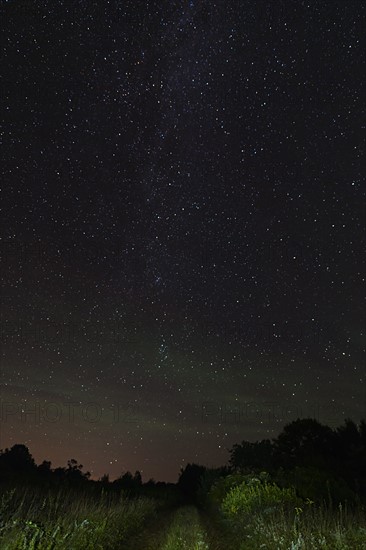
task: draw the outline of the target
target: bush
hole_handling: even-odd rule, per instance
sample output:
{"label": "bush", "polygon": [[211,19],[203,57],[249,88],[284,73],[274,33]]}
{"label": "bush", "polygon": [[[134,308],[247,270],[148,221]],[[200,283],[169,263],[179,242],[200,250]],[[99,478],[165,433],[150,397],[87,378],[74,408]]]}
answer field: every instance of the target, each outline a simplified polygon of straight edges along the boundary
{"label": "bush", "polygon": [[260,482],[263,482],[269,480],[269,474],[266,472],[262,472],[255,476],[252,474],[234,473],[221,478],[215,483],[213,485],[209,493],[209,501],[212,507],[219,509],[226,496],[232,488],[236,487],[242,484],[247,484],[249,485],[257,480]]}
{"label": "bush", "polygon": [[341,502],[347,502],[352,505],[357,505],[361,502],[359,496],[353,492],[346,482],[341,478],[336,478],[329,473],[312,467],[296,467],[291,471],[286,473],[286,477],[283,476],[281,486],[294,486],[299,496],[304,499],[308,498],[318,503],[324,502],[328,504],[332,504],[336,506]]}
{"label": "bush", "polygon": [[274,512],[289,510],[294,510],[301,502],[293,488],[281,488],[274,484],[267,481],[263,481],[257,478],[253,478],[244,482],[239,485],[232,487],[224,499],[221,506],[221,510],[225,517],[230,520],[241,523],[243,521],[248,522],[251,516],[255,514],[270,514]]}

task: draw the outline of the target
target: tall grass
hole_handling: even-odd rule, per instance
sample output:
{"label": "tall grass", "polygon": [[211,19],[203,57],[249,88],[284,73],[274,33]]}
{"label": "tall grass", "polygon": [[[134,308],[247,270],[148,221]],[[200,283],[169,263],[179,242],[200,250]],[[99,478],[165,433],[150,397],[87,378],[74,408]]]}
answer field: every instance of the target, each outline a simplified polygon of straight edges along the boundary
{"label": "tall grass", "polygon": [[16,489],[2,493],[0,507],[0,549],[5,550],[78,550],[102,550],[117,548],[137,531],[141,528],[146,519],[154,516],[158,510],[155,500],[144,497],[129,499],[123,494],[113,495],[102,491],[98,496],[65,489],[47,492],[29,489],[22,490]]}
{"label": "tall grass", "polygon": [[177,511],[166,535],[166,539],[160,546],[161,550],[209,550],[206,533],[201,523],[200,517],[196,508],[192,506],[186,506]]}
{"label": "tall grass", "polygon": [[293,489],[280,487],[270,482],[267,476],[230,476],[225,480],[220,480],[210,490],[203,510],[199,514],[195,507],[187,506],[176,509],[177,503],[173,506],[173,495],[167,493],[167,499],[157,492],[158,499],[136,494],[133,498],[125,493],[107,490],[100,487],[47,489],[27,487],[3,490],[0,494],[0,550],[108,550],[121,549],[204,550],[208,548],[238,550],[257,550],[262,548],[269,550],[366,550],[366,510],[364,505],[352,506],[342,503],[336,505],[330,503],[316,504],[310,500],[297,497]]}
{"label": "tall grass", "polygon": [[325,505],[309,506],[297,507],[290,513],[282,511],[277,511],[269,516],[257,512],[243,534],[248,542],[243,548],[258,548],[300,550],[315,550],[319,549],[334,550],[361,550],[366,548],[366,519],[365,510],[360,509],[349,511],[341,507],[337,511]]}
{"label": "tall grass", "polygon": [[289,550],[366,550],[366,511],[364,506],[360,505],[356,508],[341,503],[336,507],[325,504],[316,504],[309,500],[298,499],[293,492],[288,489],[281,489],[274,484],[260,483],[257,479],[255,484],[244,483],[231,488],[223,500],[220,509],[221,515],[225,525],[231,532],[235,533],[237,539],[242,541],[238,548],[245,550],[264,548],[270,550],[284,549]]}

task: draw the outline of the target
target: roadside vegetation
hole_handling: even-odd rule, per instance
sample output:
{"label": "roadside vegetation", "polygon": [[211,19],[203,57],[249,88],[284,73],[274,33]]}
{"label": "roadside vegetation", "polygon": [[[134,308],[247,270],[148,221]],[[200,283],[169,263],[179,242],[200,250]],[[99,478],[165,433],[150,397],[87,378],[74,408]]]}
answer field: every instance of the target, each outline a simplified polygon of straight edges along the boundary
{"label": "roadside vegetation", "polygon": [[363,421],[358,426],[348,419],[343,426],[333,430],[312,419],[304,419],[289,423],[276,439],[251,442],[245,441],[232,447],[228,464],[219,468],[209,468],[196,464],[189,464],[181,471],[177,484],[153,481],[142,482],[140,473],[125,472],[113,482],[106,475],[95,482],[76,460],[71,459],[65,468],[52,468],[49,461],[36,465],[27,447],[20,444],[0,452],[0,546],[1,550],[204,550],[318,550],[360,550],[366,548],[366,425]]}

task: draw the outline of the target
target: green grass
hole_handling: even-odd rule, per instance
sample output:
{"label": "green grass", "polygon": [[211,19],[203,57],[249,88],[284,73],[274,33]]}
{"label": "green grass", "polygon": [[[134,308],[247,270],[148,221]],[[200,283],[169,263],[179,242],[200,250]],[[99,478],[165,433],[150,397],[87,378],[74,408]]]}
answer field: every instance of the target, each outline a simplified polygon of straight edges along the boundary
{"label": "green grass", "polygon": [[341,504],[335,509],[327,505],[314,505],[311,501],[305,502],[292,508],[287,501],[283,507],[278,505],[271,507],[264,505],[262,509],[257,507],[255,512],[250,515],[246,513],[238,514],[236,509],[224,508],[223,520],[226,524],[226,528],[235,533],[236,539],[242,541],[239,545],[240,550],[252,550],[260,548],[271,550],[316,550],[320,549],[329,550],[366,550],[366,511],[361,506],[352,510]]}
{"label": "green grass", "polygon": [[366,518],[365,511],[361,509],[357,511],[347,511],[342,506],[337,510],[333,510],[325,505],[306,505],[302,507],[296,507],[292,513],[278,512],[269,517],[262,514],[257,514],[247,533],[251,539],[251,543],[242,548],[256,548],[261,547],[270,549],[311,550],[323,549],[328,550],[360,550],[366,548]]}
{"label": "green grass", "polygon": [[0,507],[0,549],[5,550],[67,550],[91,549],[99,550],[118,548],[142,527],[146,519],[157,513],[157,506],[153,499],[142,497],[131,500],[127,499],[123,494],[116,496],[102,493],[97,497],[87,494],[81,494],[70,491],[62,490],[55,492],[44,493],[25,490],[22,495],[19,490],[13,490],[2,495]]}
{"label": "green grass", "polygon": [[209,550],[206,531],[202,525],[199,514],[196,508],[192,506],[185,506],[178,510],[175,514],[165,539],[161,546],[161,550]]}
{"label": "green grass", "polygon": [[171,502],[140,496],[129,500],[125,494],[102,491],[97,492],[64,489],[45,491],[21,488],[0,493],[0,550],[162,550],[258,550],[262,548],[269,550],[361,550],[366,548],[366,509],[361,506],[353,508],[342,505],[335,507],[294,500],[292,492],[279,489],[266,484],[241,484],[231,488],[216,509],[198,511],[195,506],[181,506],[176,510]]}

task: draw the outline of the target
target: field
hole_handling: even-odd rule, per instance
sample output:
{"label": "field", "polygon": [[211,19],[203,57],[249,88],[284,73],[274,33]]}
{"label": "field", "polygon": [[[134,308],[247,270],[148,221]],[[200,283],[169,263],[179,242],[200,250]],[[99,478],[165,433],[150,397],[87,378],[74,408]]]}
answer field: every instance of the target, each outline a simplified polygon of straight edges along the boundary
{"label": "field", "polygon": [[245,481],[231,480],[227,492],[218,490],[220,483],[215,485],[194,504],[182,501],[178,493],[171,490],[160,491],[154,488],[133,495],[127,491],[111,492],[100,487],[77,489],[52,489],[18,488],[2,490],[1,498],[0,521],[0,550],[93,550],[109,549],[142,550],[218,550],[274,549],[305,550],[316,549],[339,550],[360,550],[366,548],[366,511],[363,505],[349,507],[345,504],[316,504],[309,500],[299,500],[292,491],[278,488],[270,483],[246,476]]}
{"label": "field", "polygon": [[175,483],[148,481],[144,483],[140,472],[125,472],[112,482],[107,475],[95,481],[74,458],[69,460],[66,467],[52,468],[49,460],[37,465],[26,446],[19,444],[0,452],[0,550],[270,550],[366,550],[366,422],[362,421],[359,426],[350,420],[334,431],[313,419],[299,419],[286,426],[276,439],[235,444],[231,450],[229,464],[214,468],[188,462]]}

